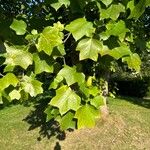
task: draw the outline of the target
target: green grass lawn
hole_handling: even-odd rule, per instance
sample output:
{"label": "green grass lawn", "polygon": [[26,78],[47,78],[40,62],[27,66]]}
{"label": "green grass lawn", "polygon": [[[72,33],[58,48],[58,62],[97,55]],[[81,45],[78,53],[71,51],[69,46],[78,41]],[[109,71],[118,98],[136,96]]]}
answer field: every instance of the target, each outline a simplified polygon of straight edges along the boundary
{"label": "green grass lawn", "polygon": [[52,149],[59,150],[59,149],[66,150],[150,150],[150,100],[143,100],[131,98],[126,98],[126,100],[122,99],[109,99],[109,104],[110,114],[108,118],[104,121],[99,120],[95,128],[89,129],[76,130],[72,132],[66,132],[66,134],[62,133],[58,131],[55,124],[45,124],[44,121],[45,116],[41,112],[45,107],[45,105],[33,104],[30,106],[26,107],[22,105],[16,105],[4,108],[0,110],[0,136],[1,134],[0,143],[0,150],[54,150]]}

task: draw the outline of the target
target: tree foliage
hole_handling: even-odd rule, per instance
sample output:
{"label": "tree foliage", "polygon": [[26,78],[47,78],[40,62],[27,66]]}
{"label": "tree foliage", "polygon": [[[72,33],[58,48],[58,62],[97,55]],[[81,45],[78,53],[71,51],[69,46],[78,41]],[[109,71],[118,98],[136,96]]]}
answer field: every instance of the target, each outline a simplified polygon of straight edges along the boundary
{"label": "tree foliage", "polygon": [[[55,90],[55,94],[49,103],[45,112],[47,115],[47,120],[54,119],[59,122],[62,130],[70,128],[75,128],[77,122],[77,128],[93,127],[97,118],[100,117],[100,107],[105,104],[100,84],[100,80],[103,73],[102,66],[106,65],[105,69],[111,71],[113,62],[120,61],[127,64],[129,68],[135,72],[140,72],[141,61],[139,56],[136,52],[134,27],[136,21],[144,12],[146,7],[150,6],[149,0],[143,0],[139,1],[135,0],[123,1],[101,0],[54,0],[52,1],[44,0],[25,1],[21,4],[19,0],[15,0],[12,4],[7,1],[0,1],[1,9],[0,27],[3,31],[1,33],[1,43],[0,52],[1,65],[4,69],[1,72],[2,77],[0,80],[0,90],[2,99],[7,97],[9,101],[22,99],[22,93],[26,94],[32,97],[35,97],[44,92],[42,90]],[[43,79],[43,74],[51,77],[46,81],[47,87]],[[11,12],[9,15],[9,8],[11,8]]]}

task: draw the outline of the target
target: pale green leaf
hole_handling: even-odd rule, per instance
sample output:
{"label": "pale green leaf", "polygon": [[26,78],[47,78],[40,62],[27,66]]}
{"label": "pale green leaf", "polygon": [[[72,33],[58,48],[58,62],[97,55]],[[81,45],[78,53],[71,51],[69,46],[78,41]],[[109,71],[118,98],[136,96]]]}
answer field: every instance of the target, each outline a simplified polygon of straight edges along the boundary
{"label": "pale green leaf", "polygon": [[59,108],[60,114],[62,115],[66,113],[67,111],[72,110],[76,111],[79,108],[81,99],[80,98],[75,92],[70,89],[72,88],[68,88],[70,87],[63,85],[65,86],[60,87],[56,92],[56,96],[50,101],[50,105],[54,106],[58,108]]}
{"label": "pale green leaf", "polygon": [[94,60],[92,61],[97,61],[98,57],[98,55],[100,51],[102,48],[102,43],[99,41],[95,39],[91,38],[87,38],[82,40],[78,43],[76,50],[80,51],[80,56],[79,54],[80,60],[89,59],[87,58]]}
{"label": "pale green leaf", "polygon": [[51,62],[47,63],[45,60],[41,60],[37,53],[35,53],[33,54],[33,58],[35,65],[35,74],[39,74],[43,72],[53,73],[53,68],[54,70],[53,66],[53,62]]}
{"label": "pale green leaf", "polygon": [[141,60],[138,54],[136,53],[132,54],[129,54],[131,55],[127,57],[123,57],[122,60],[123,62],[127,62],[129,68],[131,69],[135,69],[136,72],[140,72]]}
{"label": "pale green leaf", "polygon": [[20,49],[17,48],[13,46],[9,46],[6,44],[5,43],[6,51],[7,51],[6,55],[6,59],[4,63],[4,64],[8,65],[6,66],[13,69],[14,66],[20,66],[25,69],[27,69],[28,66],[32,64],[32,57],[31,53],[28,52],[20,48]]}
{"label": "pale green leaf", "polygon": [[125,22],[121,20],[121,21],[116,22],[118,23],[110,22],[110,23],[106,25],[107,31],[106,29],[105,33],[107,37],[107,38],[111,36],[111,35],[118,36],[121,41],[123,41],[125,37],[127,31],[128,33],[129,31],[130,30],[126,28]]}
{"label": "pale green leaf", "polygon": [[104,97],[100,95],[98,96],[97,96],[92,99],[91,98],[90,104],[97,108],[97,110],[100,106],[104,105]]}
{"label": "pale green leaf", "polygon": [[63,80],[63,77],[58,75],[54,78],[54,79],[49,88],[52,89],[56,89],[61,81]]}
{"label": "pale green leaf", "polygon": [[68,0],[58,0],[58,2],[56,3],[52,3],[51,6],[57,11],[62,5],[66,5],[64,6],[66,7],[70,5],[70,1]]}
{"label": "pale green leaf", "polygon": [[128,46],[122,45],[122,46],[114,48],[115,49],[110,50],[108,54],[118,60],[119,59],[123,57],[124,56],[130,55],[131,53],[130,48]]}
{"label": "pale green leaf", "polygon": [[100,92],[97,86],[93,86],[89,88],[89,94],[93,96],[95,96],[99,94]]}
{"label": "pale green leaf", "polygon": [[19,82],[19,81],[16,76],[12,73],[7,73],[4,77],[0,79],[0,91],[2,91],[3,90],[11,85],[15,87],[16,87]]}
{"label": "pale green leaf", "polygon": [[37,96],[39,94],[43,93],[42,83],[39,81],[25,75],[22,80],[24,81],[21,82],[22,88],[26,93],[28,93],[33,97]]}
{"label": "pale green leaf", "polygon": [[75,114],[75,119],[76,117],[78,121],[77,123],[78,129],[83,128],[89,127],[90,128],[95,126],[95,124],[96,118],[100,117],[100,111],[96,109],[92,106],[88,104],[87,104],[83,106],[78,109]]}
{"label": "pale green leaf", "polygon": [[95,30],[93,27],[93,24],[90,22],[86,21],[86,19],[84,18],[81,18],[77,19],[73,21],[68,25],[65,27],[66,30],[72,33],[72,34],[76,41],[80,39],[81,38],[86,35],[87,36],[91,36],[92,34]]}
{"label": "pale green leaf", "polygon": [[16,32],[17,35],[24,35],[26,32],[27,25],[26,24],[23,20],[19,20],[13,19],[13,21],[10,27],[12,29]]}
{"label": "pale green leaf", "polygon": [[85,79],[85,75],[82,73],[77,72],[76,68],[74,67],[70,67],[66,65],[65,64],[64,68],[62,68],[58,74],[58,76],[62,76],[66,81],[68,85],[69,86],[77,82],[79,85],[83,83],[84,83]]}
{"label": "pale green leaf", "polygon": [[58,23],[56,23],[55,22],[54,27],[49,26],[49,27],[44,28],[44,29],[40,36],[38,40],[37,48],[39,52],[42,51],[44,51],[46,54],[51,55],[52,52],[54,47],[60,46],[63,42],[62,39],[63,41],[64,36],[62,32],[61,33],[63,26],[59,21]]}
{"label": "pale green leaf", "polygon": [[107,6],[111,4],[113,0],[100,0]]}
{"label": "pale green leaf", "polygon": [[111,18],[113,20],[117,20],[117,19],[119,16],[121,12],[125,12],[125,8],[122,4],[118,3],[120,4],[115,5],[117,4],[112,4],[109,8],[105,9],[102,9],[101,12],[101,18],[104,19]]}
{"label": "pale green leaf", "polygon": [[12,100],[17,99],[18,101],[21,97],[21,95],[19,91],[15,90],[14,90],[10,92],[9,95],[11,99]]}

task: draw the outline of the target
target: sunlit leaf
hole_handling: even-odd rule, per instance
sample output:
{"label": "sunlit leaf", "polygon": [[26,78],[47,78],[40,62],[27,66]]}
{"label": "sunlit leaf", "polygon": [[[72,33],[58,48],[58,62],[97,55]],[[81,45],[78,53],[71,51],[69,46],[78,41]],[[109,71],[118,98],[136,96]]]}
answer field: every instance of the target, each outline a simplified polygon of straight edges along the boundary
{"label": "sunlit leaf", "polygon": [[80,56],[79,54],[80,60],[89,59],[87,58],[94,60],[92,61],[97,61],[98,57],[98,55],[101,49],[102,49],[102,45],[101,42],[95,39],[91,38],[87,38],[82,40],[78,43],[76,50],[80,51]]}
{"label": "sunlit leaf", "polygon": [[131,55],[127,57],[123,57],[122,60],[123,62],[127,62],[129,68],[131,69],[135,69],[136,72],[139,72],[140,71],[141,61],[141,60],[138,54],[136,53],[132,54],[129,54]]}
{"label": "sunlit leaf", "polygon": [[9,46],[6,44],[5,43],[6,51],[7,51],[6,56],[5,54],[6,59],[4,63],[5,65],[6,63],[7,67],[13,68],[15,66],[20,66],[25,69],[27,69],[28,66],[32,64],[32,57],[31,53],[30,53],[25,50],[23,50],[20,46],[20,49],[13,46]]}
{"label": "sunlit leaf", "polygon": [[75,114],[75,119],[76,117],[78,121],[77,123],[78,129],[83,128],[89,127],[90,128],[95,126],[95,124],[96,118],[100,117],[100,111],[96,109],[92,106],[88,104],[87,104],[83,106],[78,109]]}
{"label": "sunlit leaf", "polygon": [[57,91],[56,89],[56,96],[50,101],[50,105],[54,106],[58,108],[59,108],[60,114],[62,115],[66,113],[67,111],[72,110],[76,111],[79,108],[81,99],[80,98],[74,91],[72,91],[70,87],[63,85],[65,86],[60,87]]}
{"label": "sunlit leaf", "polygon": [[0,91],[4,90],[6,88],[11,85],[15,87],[16,87],[19,82],[19,81],[16,76],[12,73],[7,73],[5,76],[0,79]]}
{"label": "sunlit leaf", "polygon": [[65,64],[64,68],[62,68],[58,74],[58,76],[62,76],[66,81],[68,85],[69,86],[77,82],[78,84],[82,84],[85,80],[85,75],[82,73],[77,72],[76,68],[74,67],[70,67],[66,65]]}
{"label": "sunlit leaf", "polygon": [[102,9],[101,12],[101,17],[102,19],[111,18],[112,20],[116,20],[119,16],[121,12],[125,12],[125,8],[122,4],[118,3],[120,4],[112,4],[109,8],[105,9]]}
{"label": "sunlit leaf", "polygon": [[52,52],[54,47],[60,46],[63,42],[62,39],[63,41],[64,36],[62,32],[61,33],[63,26],[59,21],[56,25],[55,23],[53,27],[49,26],[50,27],[45,27],[38,40],[38,42],[37,47],[39,52],[42,51],[44,51],[46,54],[51,55]]}
{"label": "sunlit leaf", "polygon": [[98,109],[100,106],[104,105],[104,97],[100,95],[98,96],[97,96],[90,100],[91,105],[92,105]]}
{"label": "sunlit leaf", "polygon": [[43,93],[42,83],[41,82],[37,80],[32,78],[33,77],[29,77],[25,75],[22,80],[23,80],[21,83],[22,89],[27,93],[28,93],[33,97],[37,96],[39,94]]}
{"label": "sunlit leaf", "polygon": [[76,41],[83,37],[84,35],[89,36],[91,36],[95,29],[93,28],[93,24],[90,22],[86,21],[86,19],[84,18],[81,18],[77,19],[73,21],[68,25],[65,27],[66,30],[72,33],[72,34]]}
{"label": "sunlit leaf", "polygon": [[11,99],[12,100],[17,99],[18,101],[21,97],[21,95],[19,91],[15,90],[14,90],[10,92],[9,95]]}
{"label": "sunlit leaf", "polygon": [[50,59],[48,64],[46,61],[47,60],[41,60],[37,53],[34,53],[33,58],[35,65],[35,74],[39,74],[45,71],[46,72],[52,73],[53,71],[53,62],[50,62]]}
{"label": "sunlit leaf", "polygon": [[13,21],[10,27],[12,29],[16,32],[17,35],[24,35],[26,32],[27,25],[26,24],[23,20],[19,20],[13,19]]}

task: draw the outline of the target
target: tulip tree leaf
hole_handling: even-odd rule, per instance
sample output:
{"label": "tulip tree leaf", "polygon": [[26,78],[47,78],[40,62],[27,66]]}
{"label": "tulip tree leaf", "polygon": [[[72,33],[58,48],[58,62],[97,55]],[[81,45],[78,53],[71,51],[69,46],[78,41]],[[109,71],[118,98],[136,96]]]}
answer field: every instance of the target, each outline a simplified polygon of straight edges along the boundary
{"label": "tulip tree leaf", "polygon": [[80,51],[80,60],[89,59],[87,58],[94,60],[92,61],[97,61],[98,57],[98,53],[99,55],[101,48],[102,50],[102,46],[101,42],[95,39],[91,38],[87,38],[82,40],[78,43],[76,50]]}
{"label": "tulip tree leaf", "polygon": [[59,120],[58,120],[60,124],[60,129],[63,130],[70,129],[68,128],[74,129],[75,127],[76,122],[73,120],[74,116],[75,115],[71,112],[68,112],[68,113],[63,116],[64,117],[59,117]]}
{"label": "tulip tree leaf", "polygon": [[17,35],[24,35],[26,32],[27,25],[26,24],[23,20],[19,20],[13,19],[13,21],[10,27],[12,29],[16,32]]}
{"label": "tulip tree leaf", "polygon": [[70,67],[66,65],[65,64],[64,68],[62,68],[58,74],[58,76],[62,76],[66,81],[68,85],[69,86],[77,82],[79,84],[80,84],[84,83],[85,79],[85,75],[82,73],[77,72],[75,67]]}
{"label": "tulip tree leaf", "polygon": [[95,124],[96,118],[100,117],[100,111],[96,109],[92,106],[88,104],[87,104],[83,106],[78,109],[75,114],[75,119],[76,117],[78,121],[77,123],[78,129],[83,128],[89,127],[90,128],[95,126]]}
{"label": "tulip tree leaf", "polygon": [[111,18],[113,20],[117,20],[117,19],[119,16],[121,12],[125,12],[125,7],[121,4],[119,3],[118,5],[112,4],[109,8],[105,9],[102,9],[101,12],[101,17],[102,19]]}
{"label": "tulip tree leaf", "polygon": [[39,52],[42,51],[44,51],[46,54],[51,55],[52,52],[54,47],[60,46],[63,42],[64,41],[62,41],[64,37],[62,32],[61,31],[63,30],[63,26],[62,24],[58,22],[56,25],[55,23],[53,27],[51,26],[45,27],[43,31],[40,35],[39,39],[38,40],[37,48]]}
{"label": "tulip tree leaf", "polygon": [[27,93],[28,93],[33,97],[37,96],[39,94],[43,93],[42,83],[41,82],[37,80],[32,78],[25,75],[22,80],[23,80],[21,84],[22,85],[22,89]]}
{"label": "tulip tree leaf", "polygon": [[113,0],[100,0],[107,6],[111,4]]}
{"label": "tulip tree leaf", "polygon": [[68,0],[58,0],[58,2],[54,3],[51,4],[51,5],[56,11],[63,5],[65,5],[67,7],[69,4],[70,6],[70,1]]}
{"label": "tulip tree leaf", "polygon": [[119,46],[121,47],[117,47],[109,51],[109,55],[113,57],[118,60],[119,59],[123,57],[124,56],[132,54],[131,53],[130,48],[127,46]]}
{"label": "tulip tree leaf", "polygon": [[127,62],[129,68],[131,69],[135,69],[136,72],[139,72],[140,71],[141,61],[141,60],[138,54],[136,53],[132,53],[134,54],[129,54],[131,55],[127,57],[123,57],[122,60],[123,62]]}
{"label": "tulip tree leaf", "polygon": [[104,105],[104,97],[100,95],[97,96],[92,99],[91,98],[90,104],[97,108],[97,110],[100,106]]}
{"label": "tulip tree leaf", "polygon": [[9,95],[11,99],[12,100],[17,99],[18,101],[21,97],[21,95],[19,91],[15,90],[14,90],[10,92]]}
{"label": "tulip tree leaf", "polygon": [[76,41],[80,39],[81,38],[86,35],[87,36],[91,36],[91,35],[94,31],[93,24],[90,22],[86,21],[86,19],[84,18],[80,18],[78,19],[77,19],[73,21],[68,25],[65,27],[66,30],[72,33],[72,34]]}
{"label": "tulip tree leaf", "polygon": [[16,76],[12,73],[7,73],[4,77],[0,79],[0,91],[2,91],[3,90],[11,85],[15,87],[16,87],[19,82],[19,81]]}
{"label": "tulip tree leaf", "polygon": [[134,2],[133,1],[129,2],[128,8],[129,7],[131,11],[129,18],[128,16],[129,19],[134,18],[138,19],[144,12],[147,4],[149,3],[145,0],[141,0],[138,2],[139,3],[134,6],[133,4]]}
{"label": "tulip tree leaf", "polygon": [[58,108],[59,108],[60,114],[62,115],[66,113],[67,111],[72,110],[76,111],[79,108],[81,99],[80,98],[74,91],[72,91],[70,87],[63,85],[65,86],[60,87],[57,91],[56,89],[56,96],[50,101],[50,105],[54,106]]}
{"label": "tulip tree leaf", "polygon": [[45,71],[46,72],[53,73],[53,64],[51,63],[48,64],[45,60],[41,60],[39,56],[37,56],[39,55],[35,53],[33,56],[33,58],[35,65],[35,74],[39,74]]}
{"label": "tulip tree leaf", "polygon": [[4,63],[5,64],[6,64],[8,69],[8,67],[12,68],[11,67],[13,68],[15,66],[20,66],[25,69],[27,69],[28,66],[32,64],[32,54],[26,51],[21,49],[21,48],[19,49],[15,47],[11,46],[9,46],[5,44],[6,50],[7,51],[6,56],[5,54],[6,59]]}
{"label": "tulip tree leaf", "polygon": [[111,23],[107,24],[106,28],[107,28],[106,32],[105,33],[107,36],[108,37],[112,35],[117,36],[118,36],[121,41],[124,40],[126,33],[126,32],[130,32],[129,31],[126,27],[125,22],[121,20],[121,21],[116,22],[118,23]]}

